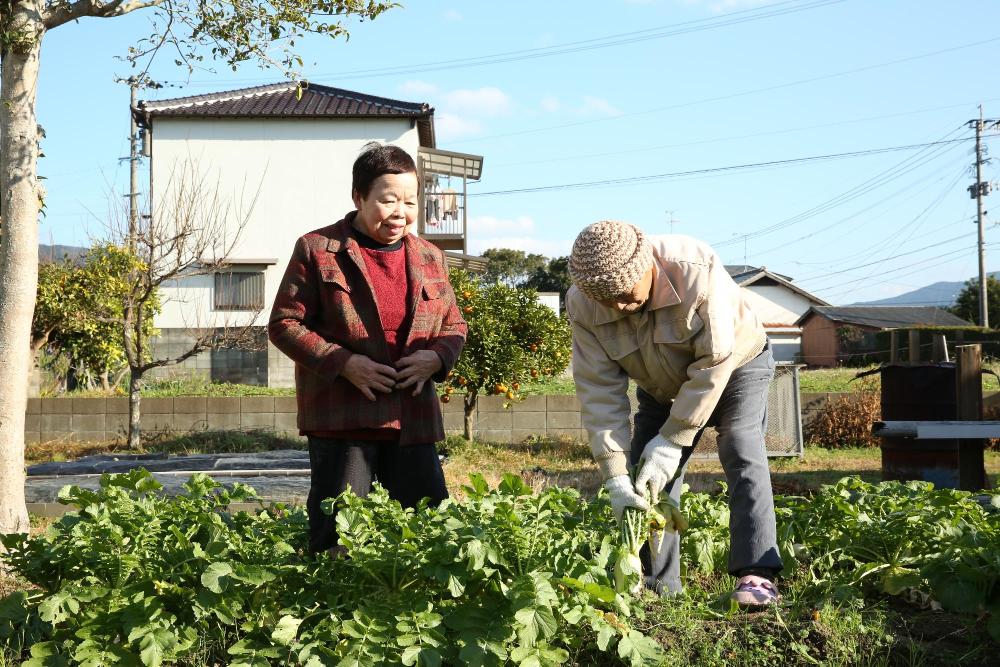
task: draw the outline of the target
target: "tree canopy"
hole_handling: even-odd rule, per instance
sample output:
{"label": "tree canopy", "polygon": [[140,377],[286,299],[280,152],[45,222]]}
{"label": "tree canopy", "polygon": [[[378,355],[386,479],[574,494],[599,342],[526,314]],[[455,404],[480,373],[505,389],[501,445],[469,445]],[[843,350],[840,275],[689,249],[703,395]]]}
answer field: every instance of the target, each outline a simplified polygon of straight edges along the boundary
{"label": "tree canopy", "polygon": [[[967,281],[956,299],[956,304],[949,309],[952,313],[974,324],[979,324],[979,281],[976,277]],[[987,294],[987,307],[991,323],[1000,323],[1000,280],[989,274],[986,282]],[[998,325],[993,324],[993,329]]]}

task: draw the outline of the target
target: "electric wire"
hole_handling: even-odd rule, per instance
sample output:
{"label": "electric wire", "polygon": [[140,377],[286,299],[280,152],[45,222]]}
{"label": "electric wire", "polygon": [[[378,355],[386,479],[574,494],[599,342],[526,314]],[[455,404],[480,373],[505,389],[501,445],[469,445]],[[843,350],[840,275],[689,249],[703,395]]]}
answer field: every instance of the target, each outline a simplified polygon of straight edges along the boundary
{"label": "electric wire", "polygon": [[949,140],[877,148],[846,152],[801,157],[681,171],[627,177],[621,178],[527,187],[493,191],[469,193],[468,197],[486,197],[598,187],[657,181],[691,175],[710,174],[764,167],[799,164],[820,161],[858,157],[910,150],[922,149],[928,147],[970,141],[969,137]]}
{"label": "electric wire", "polygon": [[999,36],[893,60],[851,69],[738,92],[663,106],[645,110],[626,113],[608,117],[576,121],[571,123],[558,124],[450,141],[451,144],[457,144],[547,131],[611,121],[716,102],[818,82],[896,65],[985,45],[1000,41]]}

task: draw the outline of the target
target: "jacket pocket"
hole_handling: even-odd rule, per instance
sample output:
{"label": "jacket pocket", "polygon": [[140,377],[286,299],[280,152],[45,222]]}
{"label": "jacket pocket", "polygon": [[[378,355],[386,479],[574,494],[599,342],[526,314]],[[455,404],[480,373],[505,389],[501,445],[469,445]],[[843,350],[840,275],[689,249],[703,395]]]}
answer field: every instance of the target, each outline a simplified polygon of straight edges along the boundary
{"label": "jacket pocket", "polygon": [[321,278],[324,283],[348,293],[350,293],[351,289],[346,278],[343,273],[339,268],[320,268]]}
{"label": "jacket pocket", "polygon": [[704,322],[696,311],[692,311],[688,316],[657,321],[654,326],[653,338],[655,343],[662,344],[678,344],[687,342],[704,328]]}
{"label": "jacket pocket", "polygon": [[601,339],[600,343],[606,352],[609,358],[618,361],[639,350],[638,340],[633,336],[616,336],[605,339]]}
{"label": "jacket pocket", "polygon": [[433,300],[441,298],[444,291],[444,286],[440,280],[435,282],[425,282],[422,286],[422,295],[424,300]]}

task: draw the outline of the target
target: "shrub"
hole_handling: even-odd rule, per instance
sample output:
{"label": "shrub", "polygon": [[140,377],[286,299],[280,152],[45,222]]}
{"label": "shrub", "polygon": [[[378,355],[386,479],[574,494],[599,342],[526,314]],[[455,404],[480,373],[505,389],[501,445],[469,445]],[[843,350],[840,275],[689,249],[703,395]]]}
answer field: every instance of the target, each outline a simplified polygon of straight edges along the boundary
{"label": "shrub", "polygon": [[872,422],[879,420],[881,415],[880,395],[872,382],[866,380],[859,391],[830,400],[817,417],[804,428],[805,441],[821,447],[834,449],[860,447],[879,447],[879,439],[871,435]]}

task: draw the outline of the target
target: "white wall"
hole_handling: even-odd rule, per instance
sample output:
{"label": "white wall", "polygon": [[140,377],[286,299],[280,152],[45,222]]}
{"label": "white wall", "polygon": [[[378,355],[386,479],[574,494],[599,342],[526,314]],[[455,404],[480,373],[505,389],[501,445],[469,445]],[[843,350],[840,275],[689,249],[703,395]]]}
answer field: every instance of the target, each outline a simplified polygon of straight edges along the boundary
{"label": "white wall", "polygon": [[560,296],[558,292],[541,292],[537,294],[537,301],[543,305],[545,305],[552,309],[557,316],[560,314]]}
{"label": "white wall", "polygon": [[783,286],[760,286],[750,285],[743,287],[747,295],[749,304],[763,324],[793,325],[814,303],[801,295]]}
{"label": "white wall", "polygon": [[[170,189],[178,183],[185,169],[196,171],[206,184],[234,203],[234,209],[250,211],[247,224],[231,258],[278,259],[265,273],[265,308],[257,318],[257,325],[266,323],[270,308],[296,239],[306,232],[333,223],[354,208],[351,198],[351,166],[364,144],[374,140],[401,146],[416,159],[420,139],[409,119],[236,119],[216,120],[159,118],[153,122],[151,159],[153,215],[171,203]],[[234,322],[234,313],[217,313],[211,310],[212,277],[187,280],[182,288],[165,288],[163,295],[168,302],[154,324],[158,327],[217,326],[225,321]],[[237,211],[233,218],[245,216]]]}

